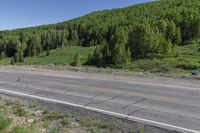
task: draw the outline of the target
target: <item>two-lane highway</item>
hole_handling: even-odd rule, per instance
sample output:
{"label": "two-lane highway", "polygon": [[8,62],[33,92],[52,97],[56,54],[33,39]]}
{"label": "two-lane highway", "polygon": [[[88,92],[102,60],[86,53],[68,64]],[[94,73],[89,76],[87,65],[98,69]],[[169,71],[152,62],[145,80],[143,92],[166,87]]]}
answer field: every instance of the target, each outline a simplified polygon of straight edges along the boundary
{"label": "two-lane highway", "polygon": [[20,70],[0,69],[0,93],[9,93],[15,95],[27,96],[33,98],[61,103],[69,105],[76,106],[95,111],[120,117],[123,117],[132,120],[146,123],[162,127],[174,129],[179,131],[196,133],[200,132],[200,84],[195,84],[183,82],[178,83],[174,82],[157,82],[160,80],[153,82],[146,80],[135,79],[111,76],[100,76],[97,74],[93,74],[70,72],[63,72],[39,70],[35,71],[31,70]]}

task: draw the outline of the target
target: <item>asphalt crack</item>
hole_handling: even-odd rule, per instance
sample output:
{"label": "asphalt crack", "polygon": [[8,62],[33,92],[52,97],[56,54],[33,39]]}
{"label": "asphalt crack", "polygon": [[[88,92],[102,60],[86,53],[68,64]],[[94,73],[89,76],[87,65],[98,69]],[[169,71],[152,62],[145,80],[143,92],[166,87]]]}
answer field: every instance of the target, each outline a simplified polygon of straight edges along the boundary
{"label": "asphalt crack", "polygon": [[142,98],[142,99],[135,102],[127,105],[123,107],[122,108],[122,109],[126,109],[128,107],[132,105],[135,105],[142,102],[146,100],[146,98]]}
{"label": "asphalt crack", "polygon": [[129,119],[127,118],[132,115],[133,114],[134,114],[139,111],[143,110],[144,109],[140,109],[136,110],[131,112],[132,113],[127,114],[127,115],[125,119]]}
{"label": "asphalt crack", "polygon": [[[100,104],[105,102],[114,100],[114,99],[118,98],[123,95],[125,94],[123,93],[121,94],[120,94],[116,96],[109,99],[107,99],[97,102],[91,102],[83,106],[88,106],[94,104]],[[98,94],[96,97],[99,96]],[[95,98],[94,96],[93,100]]]}

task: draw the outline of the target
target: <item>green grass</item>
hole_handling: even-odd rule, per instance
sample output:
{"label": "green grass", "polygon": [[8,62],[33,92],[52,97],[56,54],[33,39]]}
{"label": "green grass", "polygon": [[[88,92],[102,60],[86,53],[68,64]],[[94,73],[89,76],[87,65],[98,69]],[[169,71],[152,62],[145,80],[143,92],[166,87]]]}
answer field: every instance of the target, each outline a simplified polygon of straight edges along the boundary
{"label": "green grass", "polygon": [[61,122],[64,126],[67,125],[69,125],[70,124],[69,119],[68,117],[64,117]]}
{"label": "green grass", "polygon": [[[152,58],[136,60],[134,61],[130,64],[123,67],[123,69],[127,69],[131,71],[138,71],[155,73],[159,72],[166,73],[173,72],[178,73],[182,73],[191,74],[192,70],[196,70],[200,72],[200,45],[196,43],[193,43],[193,44],[181,46],[176,46],[173,56],[162,58],[159,57],[159,55],[156,55]],[[38,57],[31,57],[25,58],[25,62],[22,64],[27,65],[48,65],[52,64],[57,65],[69,65],[73,62],[75,54],[79,52],[81,63],[82,64],[86,61],[89,53],[92,54],[95,48],[96,47],[88,47],[90,48],[75,46],[69,46],[71,47],[67,47],[60,49],[52,50],[50,55],[49,56],[45,56],[45,54],[42,55]],[[5,59],[0,61],[0,64],[10,64],[10,59]]]}
{"label": "green grass", "polygon": [[[39,57],[33,57],[25,58],[25,60],[24,64],[28,64],[45,65],[53,64],[58,65],[69,65],[73,62],[75,54],[78,53],[79,53],[81,61],[81,64],[85,62],[87,59],[89,53],[93,53],[94,47],[87,48],[76,46],[70,46],[72,47],[68,47],[60,49],[53,50],[51,51],[49,56],[42,55]],[[4,62],[6,62],[5,60]]]}
{"label": "green grass", "polygon": [[10,133],[36,133],[34,128],[32,127],[24,126],[18,125],[14,127]]}
{"label": "green grass", "polygon": [[9,117],[5,116],[3,112],[0,112],[0,132],[2,132],[11,125],[12,121]]}
{"label": "green grass", "polygon": [[77,121],[82,125],[80,126],[89,127],[95,127],[99,128],[104,129],[114,130],[116,127],[114,124],[109,122],[97,120],[86,118],[81,118]]}
{"label": "green grass", "polygon": [[27,113],[20,105],[16,105],[13,109],[13,113],[18,116],[23,117],[27,115]]}
{"label": "green grass", "polygon": [[59,112],[54,111],[49,113],[46,115],[47,120],[48,119],[59,119],[63,117],[61,113]]}
{"label": "green grass", "polygon": [[168,72],[185,73],[189,73],[189,74],[194,70],[198,70],[200,73],[200,50],[199,52],[200,45],[198,44],[190,44],[192,45],[178,46],[177,46],[173,56],[164,58],[162,59],[161,57],[160,59],[155,57],[154,58],[137,60],[132,62],[131,64],[124,66],[123,70],[124,69],[127,69],[136,71],[140,71],[155,72],[161,72],[163,73]]}

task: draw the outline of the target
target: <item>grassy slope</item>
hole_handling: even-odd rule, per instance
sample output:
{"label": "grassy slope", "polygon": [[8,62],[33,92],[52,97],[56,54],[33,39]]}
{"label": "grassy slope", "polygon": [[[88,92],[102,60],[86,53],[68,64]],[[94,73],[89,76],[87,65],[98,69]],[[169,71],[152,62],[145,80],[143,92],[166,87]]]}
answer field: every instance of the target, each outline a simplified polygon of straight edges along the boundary
{"label": "grassy slope", "polygon": [[[128,69],[132,71],[137,71],[158,72],[166,72],[187,73],[191,73],[192,70],[199,70],[200,72],[200,55],[199,48],[200,50],[200,45],[194,43],[194,44],[182,46],[177,46],[176,51],[175,50],[176,57],[169,57],[162,59],[155,58],[149,59],[144,59],[133,61],[131,64],[124,66],[123,70],[124,69]],[[83,64],[87,59],[89,53],[92,53],[95,48],[96,47],[84,48],[86,47],[72,46],[61,49],[52,50],[50,56],[45,56],[41,55],[40,57],[32,57],[26,58],[24,63],[22,64],[29,65],[34,65],[32,64],[39,65],[47,65],[51,64],[60,65],[70,65],[72,62],[75,54],[78,53],[81,55],[81,60]],[[6,59],[1,61],[0,60],[0,64],[10,64],[10,59]]]}
{"label": "grassy slope", "polygon": [[170,72],[187,73],[191,73],[192,70],[199,70],[200,72],[200,53],[199,48],[200,50],[200,45],[198,44],[190,44],[192,45],[178,46],[177,47],[175,52],[176,56],[174,57],[169,57],[162,59],[155,58],[151,59],[144,59],[135,61],[131,64],[124,67],[126,69],[137,70],[141,71],[160,72]]}
{"label": "grassy slope", "polygon": [[[33,65],[31,64],[40,65],[47,65],[51,64],[60,65],[70,65],[73,61],[74,57],[76,53],[79,53],[81,57],[81,62],[83,63],[87,60],[88,56],[88,54],[93,52],[94,48],[94,47],[87,48],[76,46],[70,46],[72,47],[67,47],[60,49],[52,50],[50,55],[49,56],[45,56],[45,54],[38,57],[31,57],[25,58],[25,62],[22,64]],[[0,60],[0,64],[10,64],[10,59],[6,59],[1,61]]]}

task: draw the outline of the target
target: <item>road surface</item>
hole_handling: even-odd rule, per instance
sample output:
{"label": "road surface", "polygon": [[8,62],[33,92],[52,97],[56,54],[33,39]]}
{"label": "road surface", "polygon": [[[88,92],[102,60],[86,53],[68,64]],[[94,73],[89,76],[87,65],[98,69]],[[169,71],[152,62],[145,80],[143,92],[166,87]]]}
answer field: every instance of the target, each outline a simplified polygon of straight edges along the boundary
{"label": "road surface", "polygon": [[200,132],[200,83],[196,82],[185,81],[147,78],[136,78],[115,76],[99,74],[92,74],[77,72],[67,72],[43,70],[15,69],[4,69],[0,68],[0,93],[7,93],[35,98],[37,99],[51,101],[79,107],[111,115],[158,126],[168,128],[179,131],[186,132],[196,133]]}

